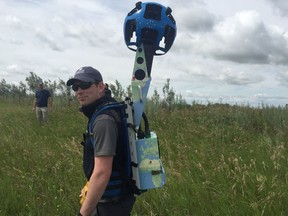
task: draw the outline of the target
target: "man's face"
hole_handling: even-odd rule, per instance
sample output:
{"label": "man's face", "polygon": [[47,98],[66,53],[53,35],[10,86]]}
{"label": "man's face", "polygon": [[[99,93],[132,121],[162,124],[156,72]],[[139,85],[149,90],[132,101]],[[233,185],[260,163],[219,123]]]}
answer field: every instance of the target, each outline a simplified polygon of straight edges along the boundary
{"label": "man's face", "polygon": [[[81,86],[82,81],[76,81],[74,85],[78,86],[78,90],[76,91],[75,92],[77,98],[81,106],[86,106],[93,103],[98,99],[102,97],[104,93],[104,85],[102,82],[97,84],[96,83],[92,83],[91,86],[86,89],[82,89]],[[80,88],[79,86],[80,84]]]}

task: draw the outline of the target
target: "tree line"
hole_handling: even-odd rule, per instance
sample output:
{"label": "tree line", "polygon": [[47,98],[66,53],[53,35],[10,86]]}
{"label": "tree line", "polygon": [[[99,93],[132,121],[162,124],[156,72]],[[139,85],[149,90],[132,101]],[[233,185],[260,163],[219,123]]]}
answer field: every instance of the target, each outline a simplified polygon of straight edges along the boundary
{"label": "tree line", "polygon": [[[0,98],[5,99],[19,100],[20,101],[26,98],[31,98],[34,94],[38,87],[39,81],[44,82],[45,88],[49,90],[53,98],[59,97],[68,101],[73,100],[75,96],[74,95],[71,86],[66,86],[66,82],[59,78],[58,82],[49,80],[45,81],[39,76],[35,72],[30,72],[28,77],[25,78],[25,82],[21,81],[18,85],[6,83],[5,79],[1,79],[0,86]],[[147,99],[153,103],[153,104],[164,107],[164,108],[171,107],[174,105],[187,105],[185,100],[180,93],[178,96],[170,84],[170,79],[167,79],[162,89],[163,97],[164,98],[160,97],[160,93],[155,89],[152,96]],[[113,96],[116,100],[122,100],[126,97],[132,97],[131,84],[125,90],[117,79],[114,84],[112,83],[108,84]]]}

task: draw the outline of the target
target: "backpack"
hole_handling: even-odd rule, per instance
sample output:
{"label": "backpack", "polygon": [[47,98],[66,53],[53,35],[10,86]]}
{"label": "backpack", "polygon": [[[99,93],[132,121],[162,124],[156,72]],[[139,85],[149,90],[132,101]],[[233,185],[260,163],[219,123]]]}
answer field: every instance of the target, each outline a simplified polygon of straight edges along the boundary
{"label": "backpack", "polygon": [[[145,128],[144,133],[140,128],[137,132],[133,124],[133,108],[131,100],[128,97],[125,101],[119,102],[110,102],[103,105],[93,114],[87,128],[88,134],[92,134],[93,128],[93,124],[97,116],[104,113],[110,115],[115,119],[120,118],[123,135],[124,149],[126,160],[124,169],[121,167],[115,167],[120,173],[122,180],[132,187],[134,194],[138,195],[150,189],[158,188],[164,186],[166,179],[164,168],[160,159],[159,144],[155,132],[150,132],[148,120],[144,112],[142,116],[145,124]],[[94,144],[93,136],[90,136],[90,140],[94,149]],[[118,115],[112,114],[117,113]]]}

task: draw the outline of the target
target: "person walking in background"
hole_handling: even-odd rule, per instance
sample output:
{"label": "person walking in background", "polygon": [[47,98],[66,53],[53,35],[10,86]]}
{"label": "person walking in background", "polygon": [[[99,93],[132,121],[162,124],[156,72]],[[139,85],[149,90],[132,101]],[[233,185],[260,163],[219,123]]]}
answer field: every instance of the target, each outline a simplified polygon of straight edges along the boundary
{"label": "person walking in background", "polygon": [[106,82],[105,85],[105,95],[107,96],[111,96],[112,94],[111,89],[110,91],[109,86]]}
{"label": "person walking in background", "polygon": [[[135,200],[132,188],[123,180],[118,170],[124,167],[125,155],[123,151],[124,147],[122,136],[124,136],[123,130],[120,126],[119,122],[119,115],[117,121],[117,112],[113,114],[111,110],[111,113],[104,112],[99,114],[93,122],[92,134],[88,133],[84,136],[83,148],[84,152],[83,157],[83,164],[84,172],[88,182],[81,193],[82,197],[81,202],[82,205],[78,215],[89,216],[87,215],[100,216],[130,216]],[[107,92],[107,88],[103,82],[101,73],[93,67],[82,67],[76,71],[75,76],[67,81],[67,86],[71,86],[81,106],[80,110],[88,119],[88,125],[92,117],[93,113],[101,107],[110,102],[116,102]]]}
{"label": "person walking in background", "polygon": [[38,85],[39,89],[37,91],[36,89],[35,98],[33,104],[32,112],[33,111],[35,111],[37,120],[41,123],[43,122],[44,123],[48,121],[48,104],[51,110],[52,108],[52,100],[50,92],[46,89],[44,87],[44,83],[41,81]]}

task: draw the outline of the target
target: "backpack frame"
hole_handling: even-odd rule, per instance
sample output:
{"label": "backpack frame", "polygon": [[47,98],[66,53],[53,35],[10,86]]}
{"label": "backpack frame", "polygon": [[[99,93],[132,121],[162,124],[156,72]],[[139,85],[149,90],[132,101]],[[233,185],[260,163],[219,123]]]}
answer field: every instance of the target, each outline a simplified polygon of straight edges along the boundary
{"label": "backpack frame", "polygon": [[[96,118],[101,114],[107,114],[107,111],[115,110],[118,111],[121,123],[124,128],[123,133],[125,148],[125,155],[127,155],[125,170],[120,167],[116,167],[124,181],[128,183],[133,189],[134,194],[138,195],[150,189],[162,187],[165,184],[166,180],[165,172],[160,157],[158,138],[154,132],[150,132],[148,120],[145,114],[142,115],[145,123],[145,133],[140,129],[136,132],[133,122],[133,109],[131,101],[128,97],[125,101],[108,103],[102,106],[94,113],[89,122],[87,129],[90,136],[90,141],[94,149],[94,140],[92,135],[93,127]],[[111,116],[115,119],[114,115]]]}

